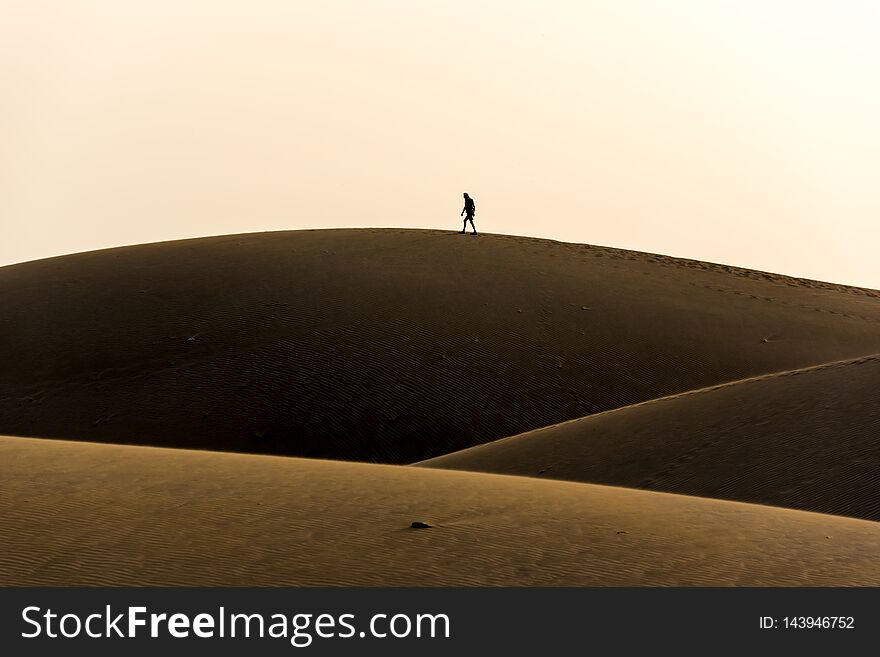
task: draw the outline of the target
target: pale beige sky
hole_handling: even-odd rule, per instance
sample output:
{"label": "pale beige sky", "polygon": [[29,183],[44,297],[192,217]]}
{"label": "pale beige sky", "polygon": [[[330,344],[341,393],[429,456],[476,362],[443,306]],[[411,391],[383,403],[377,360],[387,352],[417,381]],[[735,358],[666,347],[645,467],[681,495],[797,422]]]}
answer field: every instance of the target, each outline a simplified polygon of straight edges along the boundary
{"label": "pale beige sky", "polygon": [[234,232],[321,227],[384,226],[459,228],[462,190],[476,197],[478,229],[638,249],[880,288],[880,39],[880,3],[867,0],[583,0],[530,2],[462,0],[0,0],[0,264],[110,246]]}

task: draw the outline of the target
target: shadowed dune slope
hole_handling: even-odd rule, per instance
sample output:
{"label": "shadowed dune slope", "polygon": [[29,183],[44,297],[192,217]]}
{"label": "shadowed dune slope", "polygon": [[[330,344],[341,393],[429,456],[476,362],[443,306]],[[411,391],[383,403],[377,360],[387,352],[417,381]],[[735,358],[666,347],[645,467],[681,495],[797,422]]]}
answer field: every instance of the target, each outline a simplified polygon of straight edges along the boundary
{"label": "shadowed dune slope", "polygon": [[424,462],[425,466],[533,476],[615,485],[766,504],[880,520],[880,357],[874,356],[749,380],[652,401],[537,430]]}
{"label": "shadowed dune slope", "polygon": [[[0,438],[0,533],[0,584],[5,585],[872,585],[880,585],[880,524],[783,509],[575,483],[397,466],[19,438]],[[412,521],[429,522],[429,529],[410,529]]]}
{"label": "shadowed dune slope", "polygon": [[387,462],[412,462],[585,415],[717,383],[880,352],[880,299],[876,292],[634,252],[499,235],[464,236],[446,232],[372,229],[277,232],[177,241],[85,253],[0,268],[0,431],[10,434]]}

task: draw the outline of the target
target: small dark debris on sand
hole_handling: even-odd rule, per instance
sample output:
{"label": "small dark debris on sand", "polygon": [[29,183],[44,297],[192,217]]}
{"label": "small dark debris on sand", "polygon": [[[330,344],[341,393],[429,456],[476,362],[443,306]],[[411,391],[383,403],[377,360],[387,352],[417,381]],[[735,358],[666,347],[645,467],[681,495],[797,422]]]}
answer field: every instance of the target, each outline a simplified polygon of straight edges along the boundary
{"label": "small dark debris on sand", "polygon": [[410,527],[414,529],[419,529],[430,528],[433,526],[428,523],[420,521],[413,521],[410,526]]}

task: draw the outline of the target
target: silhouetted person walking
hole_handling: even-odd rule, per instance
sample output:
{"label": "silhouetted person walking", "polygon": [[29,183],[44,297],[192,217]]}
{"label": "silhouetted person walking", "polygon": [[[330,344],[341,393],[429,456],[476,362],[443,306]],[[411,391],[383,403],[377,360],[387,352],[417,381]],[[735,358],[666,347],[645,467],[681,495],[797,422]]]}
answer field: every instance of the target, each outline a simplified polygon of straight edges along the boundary
{"label": "silhouetted person walking", "polygon": [[477,234],[473,220],[475,213],[475,204],[473,199],[466,193],[464,193],[464,207],[460,216],[466,215],[463,224],[463,229],[459,232],[462,234],[466,233],[467,222],[470,221],[473,231],[473,235]]}

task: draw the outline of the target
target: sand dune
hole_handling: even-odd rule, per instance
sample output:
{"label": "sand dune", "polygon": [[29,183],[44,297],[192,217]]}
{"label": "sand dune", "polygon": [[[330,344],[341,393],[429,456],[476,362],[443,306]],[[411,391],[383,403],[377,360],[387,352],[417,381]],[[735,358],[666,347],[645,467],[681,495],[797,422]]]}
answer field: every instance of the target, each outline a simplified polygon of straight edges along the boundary
{"label": "sand dune", "polygon": [[880,352],[880,300],[877,292],[626,251],[496,235],[472,237],[437,231],[337,230],[236,235],[98,251],[0,268],[0,431],[10,434],[402,463],[423,459],[582,416],[716,383]]}
{"label": "sand dune", "polygon": [[875,356],[729,384],[648,402],[533,431],[424,462],[426,466],[534,476],[624,486],[759,503],[880,520],[880,405],[877,400],[880,383],[880,357]]}
{"label": "sand dune", "polygon": [[[0,438],[0,536],[0,585],[802,585],[880,585],[880,525],[864,521],[745,504],[574,483],[410,467],[16,438]],[[427,521],[431,529],[411,529],[412,521]]]}

